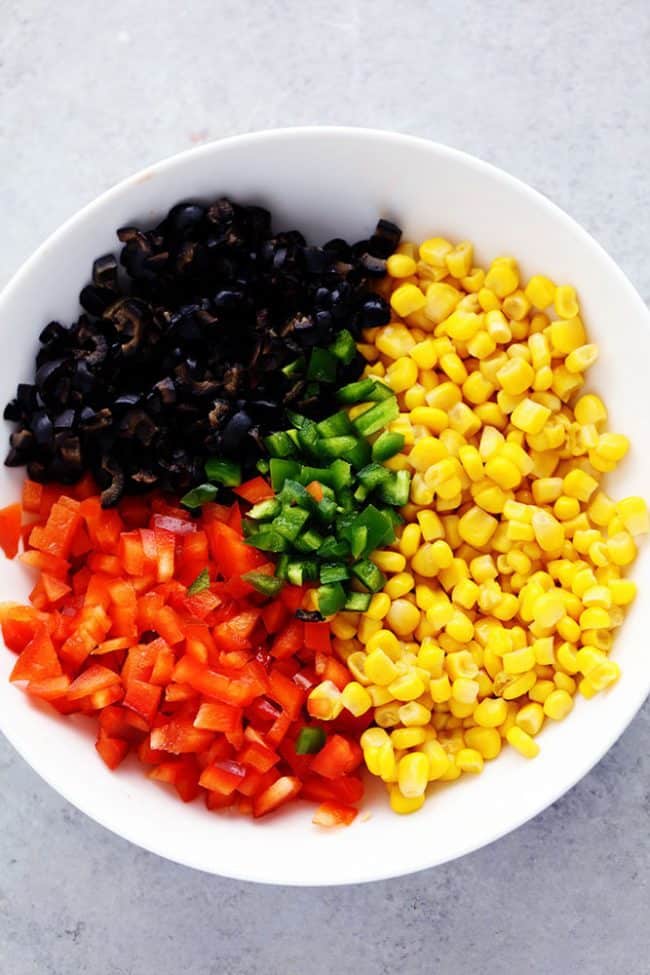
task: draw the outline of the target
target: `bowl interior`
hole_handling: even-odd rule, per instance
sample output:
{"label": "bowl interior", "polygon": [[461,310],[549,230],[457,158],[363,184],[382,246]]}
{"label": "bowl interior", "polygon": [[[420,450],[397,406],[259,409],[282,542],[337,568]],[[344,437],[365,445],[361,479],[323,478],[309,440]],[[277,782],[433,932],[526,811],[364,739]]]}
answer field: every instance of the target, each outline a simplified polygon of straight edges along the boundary
{"label": "bowl interior", "polygon": [[[29,380],[39,330],[53,317],[68,321],[78,312],[77,296],[96,255],[118,248],[114,228],[136,221],[152,223],[181,198],[209,199],[224,194],[271,207],[279,229],[297,226],[318,243],[334,235],[358,239],[369,233],[379,215],[395,220],[412,240],[438,234],[474,242],[480,264],[503,252],[517,256],[524,275],[540,272],[578,287],[589,335],[601,346],[601,359],[590,375],[590,387],[602,394],[610,410],[610,427],[631,436],[632,453],[609,483],[613,495],[642,494],[650,480],[647,419],[650,415],[650,334],[647,310],[623,274],[585,232],[541,196],[501,172],[460,153],[412,138],[362,130],[310,129],[262,133],[216,143],[168,161],[127,180],[81,212],[52,237],[23,268],[0,299],[0,327],[5,338],[0,366],[0,400],[7,402],[19,380]],[[266,882],[316,885],[363,881],[411,872],[451,859],[487,843],[530,818],[569,788],[597,761],[629,722],[650,689],[650,658],[644,649],[648,622],[647,602],[638,600],[623,627],[613,652],[624,670],[619,686],[591,702],[580,700],[567,722],[544,729],[541,756],[532,763],[507,750],[481,774],[438,789],[420,812],[406,820],[389,812],[382,790],[372,786],[364,815],[351,828],[326,834],[312,826],[306,805],[260,822],[207,813],[198,802],[187,806],[146,778],[134,764],[110,774],[94,752],[91,726],[80,720],[58,719],[7,683],[14,655],[0,651],[0,727],[26,760],[61,794],[97,821],[139,845],[174,860],[217,874]],[[3,601],[25,599],[31,585],[25,569],[1,560],[0,581]],[[16,498],[23,473],[0,468],[0,505]],[[650,580],[650,554],[643,548],[633,574],[642,589]]]}

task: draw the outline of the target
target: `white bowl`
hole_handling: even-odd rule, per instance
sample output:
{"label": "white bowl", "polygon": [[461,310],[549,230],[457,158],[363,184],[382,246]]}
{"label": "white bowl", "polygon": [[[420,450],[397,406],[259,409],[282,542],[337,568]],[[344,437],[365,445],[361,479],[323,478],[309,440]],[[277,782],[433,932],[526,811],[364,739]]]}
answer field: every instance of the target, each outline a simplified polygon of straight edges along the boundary
{"label": "white bowl", "polygon": [[[377,131],[337,128],[268,131],[221,141],[172,158],[126,180],[73,217],[40,248],[15,277],[0,299],[0,320],[4,337],[0,374],[0,401],[11,398],[17,381],[30,379],[38,332],[49,319],[71,320],[78,312],[77,297],[96,255],[119,248],[114,229],[130,222],[154,223],[172,204],[187,198],[210,199],[222,194],[270,206],[277,225],[300,227],[318,243],[334,235],[357,239],[370,232],[379,215],[396,220],[415,241],[434,234],[474,241],[480,264],[503,252],[516,255],[526,276],[538,272],[577,286],[590,336],[601,346],[601,360],[591,373],[592,388],[603,394],[610,409],[611,427],[632,437],[633,451],[610,482],[613,495],[643,494],[650,482],[648,419],[650,415],[650,335],[648,311],[623,273],[585,231],[544,197],[501,171],[460,152],[415,138]],[[365,805],[372,817],[360,816],[352,827],[327,833],[311,826],[309,806],[301,804],[261,822],[208,813],[199,802],[187,805],[145,777],[135,764],[111,774],[94,752],[91,728],[83,722],[55,717],[46,707],[37,707],[7,681],[15,656],[0,650],[0,726],[13,745],[37,772],[75,806],[122,837],[174,861],[220,875],[268,883],[320,885],[360,882],[409,873],[447,861],[483,846],[530,819],[569,789],[598,761],[631,721],[650,689],[650,656],[646,651],[650,602],[642,596],[631,610],[613,651],[624,673],[617,687],[589,702],[580,699],[569,719],[542,731],[540,756],[531,763],[508,749],[478,777],[466,776],[450,786],[438,788],[420,812],[405,819],[389,811],[383,791],[374,788]],[[1,561],[2,599],[24,599],[31,587],[23,567]],[[17,497],[23,472],[0,469],[0,501],[5,504]],[[644,546],[633,572],[642,592],[650,591],[650,552]]]}

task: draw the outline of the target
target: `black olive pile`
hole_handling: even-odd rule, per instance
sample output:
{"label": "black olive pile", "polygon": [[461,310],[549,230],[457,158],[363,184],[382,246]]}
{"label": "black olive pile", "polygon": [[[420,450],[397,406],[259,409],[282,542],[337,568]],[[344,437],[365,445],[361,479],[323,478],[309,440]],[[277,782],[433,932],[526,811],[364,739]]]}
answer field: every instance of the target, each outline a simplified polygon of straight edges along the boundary
{"label": "black olive pile", "polygon": [[100,485],[104,506],[115,505],[123,495],[156,488],[181,494],[204,479],[204,459],[216,455],[238,460],[249,474],[264,451],[263,436],[283,427],[285,407],[318,419],[333,412],[335,387],[357,378],[364,365],[358,356],[339,367],[335,384],[310,381],[292,365],[304,361],[314,347],[326,347],[344,327],[356,338],[362,328],[385,324],[391,319],[388,304],[372,290],[372,282],[385,274],[385,262],[400,240],[400,229],[381,219],[373,236],[352,245],[335,238],[321,247],[309,245],[298,230],[274,234],[269,212],[261,207],[238,205],[223,197],[207,206],[191,202],[178,203],[152,231],[128,226],[117,231],[123,246],[119,262],[110,254],[93,263],[92,282],[80,291],[81,317],[69,327],[53,321],[42,330],[33,384],[19,384],[16,396],[5,409],[5,419],[16,423],[6,461],[9,466],[26,465],[30,479],[74,483],[89,470]]}

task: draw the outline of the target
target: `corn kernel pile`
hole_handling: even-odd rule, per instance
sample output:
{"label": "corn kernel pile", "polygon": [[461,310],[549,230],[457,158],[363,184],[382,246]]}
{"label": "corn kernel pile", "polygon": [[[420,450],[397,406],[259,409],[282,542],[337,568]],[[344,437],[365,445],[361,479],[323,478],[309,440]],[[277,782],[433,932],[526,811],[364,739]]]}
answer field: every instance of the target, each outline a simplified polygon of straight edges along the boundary
{"label": "corn kernel pile", "polygon": [[612,501],[598,483],[628,452],[627,437],[604,430],[608,413],[599,396],[581,393],[586,369],[597,359],[598,347],[588,342],[574,289],[537,274],[524,284],[513,257],[496,258],[487,270],[473,265],[473,245],[432,238],[417,246],[405,242],[388,260],[389,277],[380,286],[394,313],[390,325],[366,330],[359,348],[368,363],[364,374],[382,379],[398,396],[401,414],[389,429],[404,434],[405,448],[386,466],[412,471],[411,502],[401,511],[406,521],[395,545],[372,556],[389,580],[364,614],[340,613],[332,622],[335,648],[356,679],[342,691],[322,684],[311,693],[329,700],[333,717],[344,707],[357,716],[374,708],[374,723],[361,738],[367,768],[388,784],[392,809],[403,814],[421,808],[429,781],[452,781],[464,773],[481,773],[485,761],[498,757],[504,740],[529,759],[539,754],[538,734],[547,720],[559,721],[571,712],[576,692],[589,699],[619,679],[619,665],[608,657],[614,634],[637,590],[623,575],[637,554],[635,537],[649,529],[648,509],[640,497]]}

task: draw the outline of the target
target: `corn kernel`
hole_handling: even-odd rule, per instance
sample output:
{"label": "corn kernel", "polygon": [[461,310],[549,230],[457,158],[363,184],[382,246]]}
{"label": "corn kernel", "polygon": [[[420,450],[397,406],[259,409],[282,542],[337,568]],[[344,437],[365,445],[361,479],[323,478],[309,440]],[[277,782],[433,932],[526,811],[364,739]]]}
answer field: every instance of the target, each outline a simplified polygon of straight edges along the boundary
{"label": "corn kernel", "polygon": [[388,274],[394,278],[405,278],[410,277],[415,274],[417,266],[415,261],[412,256],[402,253],[394,253],[387,259],[386,268]]}
{"label": "corn kernel", "polygon": [[343,709],[343,703],[341,693],[334,683],[330,680],[325,680],[312,689],[308,697],[308,711],[311,716],[325,721],[334,720],[340,715]]}
{"label": "corn kernel", "polygon": [[524,398],[514,409],[511,415],[511,422],[519,429],[528,434],[536,434],[540,433],[549,417],[552,414],[550,409],[528,398]]}
{"label": "corn kernel", "polygon": [[485,277],[485,286],[491,290],[501,299],[514,292],[519,287],[519,276],[516,268],[505,263],[495,261],[492,264]]}
{"label": "corn kernel", "polygon": [[607,542],[607,550],[611,562],[618,566],[626,566],[632,563],[636,557],[637,552],[637,548],[633,538],[627,531],[621,531],[609,538]]}
{"label": "corn kernel", "polygon": [[463,748],[455,755],[455,761],[458,768],[462,771],[475,774],[482,772],[484,765],[483,757],[478,750],[471,748]]}
{"label": "corn kernel", "polygon": [[429,780],[430,765],[427,756],[421,752],[414,752],[403,756],[398,763],[398,783],[399,789],[403,796],[410,799],[423,795]]}
{"label": "corn kernel", "polygon": [[544,721],[544,709],[538,702],[531,702],[520,709],[516,716],[515,721],[516,725],[530,736],[533,737],[540,731]]}
{"label": "corn kernel", "polygon": [[443,410],[435,407],[421,405],[410,411],[409,418],[410,422],[414,425],[422,425],[426,427],[435,434],[439,434],[449,426],[449,421],[447,413]]}
{"label": "corn kernel", "polygon": [[372,706],[372,699],[366,689],[360,682],[352,681],[346,685],[341,694],[343,706],[355,716],[359,716],[367,712]]}
{"label": "corn kernel", "polygon": [[563,354],[567,355],[580,346],[586,344],[586,335],[583,323],[580,318],[575,315],[566,320],[562,319],[551,322],[549,329],[549,335],[552,348],[558,354]]}
{"label": "corn kernel", "polygon": [[550,694],[546,699],[543,706],[544,714],[548,717],[554,720],[561,720],[569,714],[573,707],[574,702],[570,694],[565,690],[557,689]]}
{"label": "corn kernel", "polygon": [[590,671],[587,679],[591,688],[596,692],[601,691],[610,686],[618,680],[620,676],[620,670],[619,666],[615,661],[605,660]]}
{"label": "corn kernel", "polygon": [[420,289],[414,284],[407,283],[399,286],[393,292],[390,299],[390,303],[393,310],[402,318],[407,316],[424,308],[427,303],[427,299]]}
{"label": "corn kernel", "polygon": [[539,753],[540,747],[529,734],[520,727],[516,725],[509,729],[506,735],[507,741],[511,745],[523,756],[527,758],[535,758]]}
{"label": "corn kernel", "polygon": [[563,319],[571,319],[579,314],[579,306],[574,288],[569,285],[563,285],[556,288],[553,301],[556,312]]}
{"label": "corn kernel", "polygon": [[431,697],[434,703],[439,704],[445,703],[451,699],[451,684],[448,676],[446,674],[438,678],[434,678],[430,681],[429,688]]}
{"label": "corn kernel", "polygon": [[637,590],[636,584],[632,580],[620,579],[612,579],[608,584],[612,596],[612,600],[615,606],[627,606],[634,600]]}
{"label": "corn kernel", "polygon": [[372,620],[379,621],[385,617],[390,607],[390,598],[384,593],[375,593],[372,597],[368,608],[364,614]]}
{"label": "corn kernel", "polygon": [[424,805],[425,799],[424,793],[417,796],[408,798],[404,796],[398,786],[391,786],[389,789],[389,800],[392,811],[398,814],[407,815],[417,811]]}
{"label": "corn kernel", "polygon": [[506,674],[521,674],[531,670],[536,664],[536,660],[535,651],[531,645],[510,651],[503,656],[503,668]]}
{"label": "corn kernel", "polygon": [[497,519],[488,514],[479,507],[474,506],[461,517],[458,527],[461,538],[470,545],[479,548],[487,544],[494,533],[498,525]]}
{"label": "corn kernel", "polygon": [[534,307],[542,311],[554,302],[556,290],[555,284],[548,278],[542,275],[534,275],[529,281],[524,290],[525,295]]}
{"label": "corn kernel", "polygon": [[[387,357],[395,360],[403,356],[408,355],[416,343],[409,329],[401,323],[394,323],[381,328],[376,338],[375,343],[380,352]],[[417,291],[420,291],[412,285],[408,285],[407,288],[413,288]]]}
{"label": "corn kernel", "polygon": [[368,653],[365,663],[365,672],[368,679],[373,683],[383,686],[389,685],[396,679],[398,672],[394,663],[383,649],[377,648]]}
{"label": "corn kernel", "polygon": [[507,706],[505,701],[499,698],[486,698],[479,702],[474,712],[474,719],[479,727],[490,728],[495,728],[501,725],[506,718],[507,714]]}
{"label": "corn kernel", "polygon": [[616,511],[622,522],[625,528],[632,536],[636,536],[646,533],[650,530],[650,520],[646,503],[643,498],[631,496],[623,499],[616,503]]}

